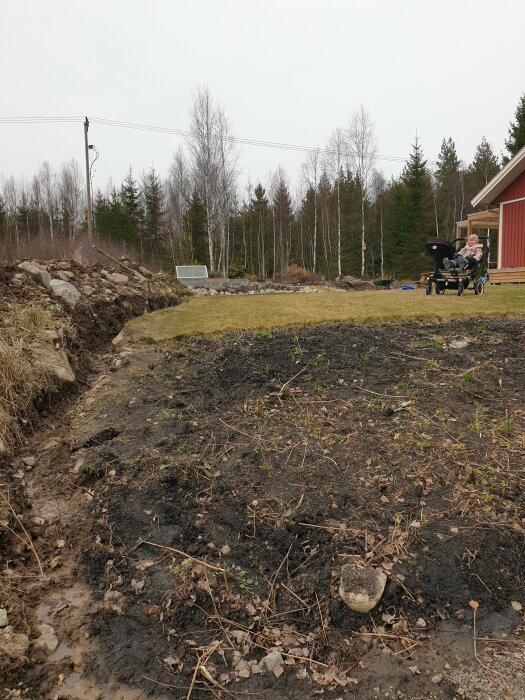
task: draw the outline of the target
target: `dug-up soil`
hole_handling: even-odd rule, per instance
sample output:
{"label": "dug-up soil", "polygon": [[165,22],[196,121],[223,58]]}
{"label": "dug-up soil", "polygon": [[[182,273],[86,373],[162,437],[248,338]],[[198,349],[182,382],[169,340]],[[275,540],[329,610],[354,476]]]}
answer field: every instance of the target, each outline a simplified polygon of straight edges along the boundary
{"label": "dug-up soil", "polygon": [[[112,699],[177,698],[371,698],[525,698],[523,671],[525,665],[524,330],[521,322],[487,320],[446,325],[325,326],[184,341],[156,346],[137,342],[101,358],[85,393],[47,421],[12,464],[28,497],[26,510],[18,515],[33,543],[2,564],[2,589],[8,603],[9,625],[34,640],[42,623],[52,626],[58,643],[52,652],[30,645],[25,658],[4,667],[3,697]],[[389,577],[381,602],[368,614],[353,613],[338,596],[341,566],[349,561],[382,570]],[[32,468],[20,460],[34,455]]]}

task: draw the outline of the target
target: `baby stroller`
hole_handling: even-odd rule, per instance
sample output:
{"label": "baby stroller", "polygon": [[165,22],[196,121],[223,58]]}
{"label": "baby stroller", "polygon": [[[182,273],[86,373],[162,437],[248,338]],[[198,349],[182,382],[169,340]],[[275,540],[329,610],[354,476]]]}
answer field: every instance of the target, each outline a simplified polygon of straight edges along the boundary
{"label": "baby stroller", "polygon": [[483,254],[480,262],[474,262],[466,268],[462,269],[445,270],[443,263],[444,258],[452,259],[457,252],[465,243],[466,237],[458,238],[450,242],[440,239],[432,239],[425,243],[426,251],[433,257],[435,265],[434,270],[427,279],[426,290],[427,295],[432,294],[432,285],[435,285],[435,294],[444,294],[447,289],[457,290],[458,296],[462,296],[464,289],[468,288],[471,283],[476,295],[483,294],[485,284],[489,279],[488,271],[489,237],[479,236],[479,240],[483,245]]}

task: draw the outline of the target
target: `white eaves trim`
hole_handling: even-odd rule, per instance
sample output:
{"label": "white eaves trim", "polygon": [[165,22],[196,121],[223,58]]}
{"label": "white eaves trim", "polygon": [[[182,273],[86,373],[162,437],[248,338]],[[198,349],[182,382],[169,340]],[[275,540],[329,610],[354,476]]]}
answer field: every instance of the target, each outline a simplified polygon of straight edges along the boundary
{"label": "white eaves trim", "polygon": [[491,204],[496,197],[522,173],[525,169],[525,147],[523,147],[493,178],[471,201],[472,206],[476,207],[482,204]]}

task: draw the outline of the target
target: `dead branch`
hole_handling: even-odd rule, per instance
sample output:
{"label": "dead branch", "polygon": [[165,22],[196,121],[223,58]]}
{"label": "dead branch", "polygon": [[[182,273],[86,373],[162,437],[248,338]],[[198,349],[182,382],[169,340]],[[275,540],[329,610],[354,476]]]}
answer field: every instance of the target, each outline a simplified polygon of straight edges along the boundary
{"label": "dead branch", "polygon": [[284,390],[291,382],[302,374],[309,367],[310,363],[310,360],[304,367],[286,382],[283,384],[277,395],[279,397],[281,396]]}
{"label": "dead branch", "polygon": [[140,282],[147,282],[146,278],[132,268],[126,265],[122,262],[113,257],[95,246],[96,245],[92,245],[92,248],[97,252],[104,256],[130,273]]}

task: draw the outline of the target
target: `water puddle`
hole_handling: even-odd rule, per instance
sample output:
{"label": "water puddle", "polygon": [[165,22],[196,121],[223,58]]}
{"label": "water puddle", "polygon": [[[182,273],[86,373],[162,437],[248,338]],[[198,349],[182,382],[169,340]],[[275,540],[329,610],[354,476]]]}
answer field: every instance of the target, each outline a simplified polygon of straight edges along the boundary
{"label": "water puddle", "polygon": [[[122,686],[110,689],[108,686],[99,686],[92,682],[84,678],[77,672],[73,672],[64,678],[54,689],[55,697],[60,700],[146,700],[149,696],[145,692],[138,690]],[[157,696],[157,700],[168,700],[167,696]]]}
{"label": "water puddle", "polygon": [[69,657],[75,657],[77,654],[77,649],[73,647],[69,647],[66,643],[62,642],[58,646],[54,652],[48,657],[48,661],[53,662],[57,662]]}

